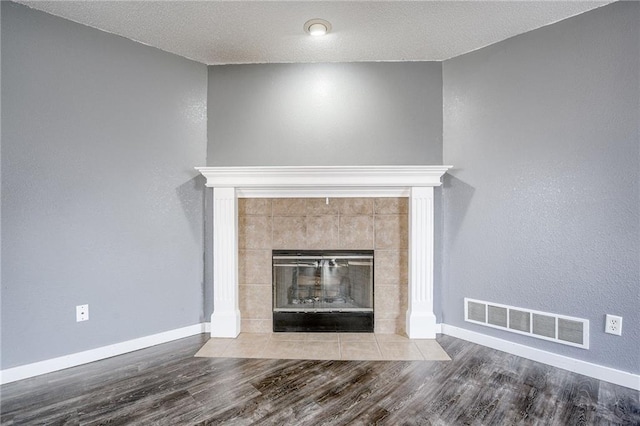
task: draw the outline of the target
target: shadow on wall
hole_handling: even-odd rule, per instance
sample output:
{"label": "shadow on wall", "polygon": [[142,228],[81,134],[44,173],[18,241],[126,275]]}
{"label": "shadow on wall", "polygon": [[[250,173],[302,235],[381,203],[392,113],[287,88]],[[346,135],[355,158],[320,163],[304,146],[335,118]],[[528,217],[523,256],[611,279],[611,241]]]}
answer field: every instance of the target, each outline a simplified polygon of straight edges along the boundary
{"label": "shadow on wall", "polygon": [[442,185],[444,197],[444,220],[447,226],[445,232],[446,237],[452,242],[455,240],[466,215],[476,188],[448,173],[443,176],[443,185]]}
{"label": "shadow on wall", "polygon": [[208,228],[207,215],[210,210],[211,206],[207,204],[212,191],[208,191],[205,185],[206,181],[205,177],[199,174],[180,185],[176,188],[176,193],[185,216],[188,221],[190,229],[193,239],[202,241],[203,273],[203,278],[201,283],[202,289],[201,289],[204,302],[204,312],[201,313],[200,322],[209,321],[208,317],[213,309],[207,305],[212,295],[208,293],[205,283],[211,282],[211,271],[206,268],[211,268],[204,254],[212,251],[211,238],[212,232]]}
{"label": "shadow on wall", "polygon": [[176,188],[176,194],[179,200],[185,215],[189,223],[193,238],[197,240],[201,239],[203,235],[203,216],[202,214],[205,210],[205,179],[203,175],[198,175],[182,184]]}

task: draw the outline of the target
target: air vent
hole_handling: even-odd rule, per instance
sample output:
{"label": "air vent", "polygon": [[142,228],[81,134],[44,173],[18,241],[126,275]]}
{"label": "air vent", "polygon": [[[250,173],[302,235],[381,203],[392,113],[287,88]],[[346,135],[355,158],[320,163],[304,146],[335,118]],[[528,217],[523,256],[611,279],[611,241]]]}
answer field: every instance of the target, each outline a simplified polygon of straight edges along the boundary
{"label": "air vent", "polygon": [[558,318],[558,339],[565,342],[570,342],[575,344],[582,345],[584,340],[584,330],[583,323],[579,321],[562,318]]}
{"label": "air vent", "polygon": [[589,349],[589,320],[538,311],[472,299],[464,298],[465,321],[550,341],[586,349]]}
{"label": "air vent", "polygon": [[507,320],[508,310],[505,308],[494,306],[488,306],[488,323],[495,326],[503,327],[507,327],[508,323]]}
{"label": "air vent", "polygon": [[467,306],[468,306],[468,317],[472,320],[480,322],[486,322],[486,304],[484,304],[473,302],[469,302]]}
{"label": "air vent", "polygon": [[556,319],[554,316],[550,316],[538,314],[533,314],[532,333],[537,335],[542,336],[553,339],[556,337],[555,331],[556,327]]}

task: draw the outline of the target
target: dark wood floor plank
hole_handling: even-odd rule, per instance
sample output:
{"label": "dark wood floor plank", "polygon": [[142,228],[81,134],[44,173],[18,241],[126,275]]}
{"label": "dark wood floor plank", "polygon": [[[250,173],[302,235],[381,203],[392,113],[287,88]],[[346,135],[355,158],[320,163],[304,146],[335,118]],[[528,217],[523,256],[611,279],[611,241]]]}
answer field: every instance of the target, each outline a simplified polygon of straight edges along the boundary
{"label": "dark wood floor plank", "polygon": [[208,340],[206,335],[192,337],[101,361],[5,385],[0,388],[0,425],[297,425],[509,425],[640,425],[640,392],[544,365],[447,336],[439,336],[438,341],[451,357],[453,361],[441,362],[398,361],[391,362],[194,358],[194,354]]}

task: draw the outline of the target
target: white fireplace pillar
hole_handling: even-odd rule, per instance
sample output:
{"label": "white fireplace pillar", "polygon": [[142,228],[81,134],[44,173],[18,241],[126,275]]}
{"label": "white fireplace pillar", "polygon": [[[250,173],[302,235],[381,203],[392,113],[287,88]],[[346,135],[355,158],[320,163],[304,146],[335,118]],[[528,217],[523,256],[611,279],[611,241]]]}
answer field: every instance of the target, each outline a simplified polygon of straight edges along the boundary
{"label": "white fireplace pillar", "polygon": [[433,309],[433,295],[434,279],[433,275],[434,253],[434,192],[433,187],[411,187],[409,202],[409,273],[408,310],[406,316],[406,331],[409,338],[436,338],[436,319]]}
{"label": "white fireplace pillar", "polygon": [[214,308],[211,318],[211,337],[229,337],[234,338],[238,336],[240,332],[241,321],[238,303],[238,256],[237,231],[238,227],[237,202],[236,191],[234,187],[213,187],[213,284]]}

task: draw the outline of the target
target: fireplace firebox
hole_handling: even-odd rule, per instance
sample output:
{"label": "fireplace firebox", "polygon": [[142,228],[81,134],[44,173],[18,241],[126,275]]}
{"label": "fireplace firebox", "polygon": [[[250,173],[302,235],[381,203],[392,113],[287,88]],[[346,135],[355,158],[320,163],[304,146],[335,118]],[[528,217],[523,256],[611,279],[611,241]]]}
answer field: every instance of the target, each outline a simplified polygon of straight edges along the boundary
{"label": "fireplace firebox", "polygon": [[273,332],[374,332],[374,254],[373,250],[309,251],[274,250],[272,254],[273,264]]}

